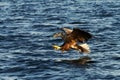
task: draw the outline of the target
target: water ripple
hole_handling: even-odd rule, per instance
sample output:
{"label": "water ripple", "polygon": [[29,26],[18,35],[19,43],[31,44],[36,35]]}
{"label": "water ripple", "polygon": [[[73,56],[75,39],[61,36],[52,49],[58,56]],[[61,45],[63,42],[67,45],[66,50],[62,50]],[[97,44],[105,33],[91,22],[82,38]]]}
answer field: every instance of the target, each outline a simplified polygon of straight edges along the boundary
{"label": "water ripple", "polygon": [[[76,0],[69,0],[71,1],[65,0],[62,1],[58,0],[39,0],[41,1],[36,0],[32,1],[33,0],[13,0],[11,1],[7,0],[3,1],[0,1],[0,12],[1,10],[0,17],[0,80],[6,80],[10,79],[11,80],[58,80],[56,79],[63,80],[61,79],[70,80],[88,80],[88,79],[92,80],[97,79],[102,80],[100,79],[109,80],[119,80],[120,78],[119,70],[120,50],[119,51],[120,43],[120,27],[119,29],[120,13],[119,9],[120,1],[92,1],[88,0],[82,1]],[[85,55],[75,51],[71,50],[62,54],[61,51],[55,51],[52,47],[53,44],[62,45],[63,43],[60,38],[54,39],[52,37],[54,33],[59,32],[61,27],[67,27],[71,28],[76,27],[80,28],[93,34],[94,38],[88,41],[91,49],[91,53],[87,55],[92,60],[86,65],[81,65],[80,62],[75,62],[80,60]]]}

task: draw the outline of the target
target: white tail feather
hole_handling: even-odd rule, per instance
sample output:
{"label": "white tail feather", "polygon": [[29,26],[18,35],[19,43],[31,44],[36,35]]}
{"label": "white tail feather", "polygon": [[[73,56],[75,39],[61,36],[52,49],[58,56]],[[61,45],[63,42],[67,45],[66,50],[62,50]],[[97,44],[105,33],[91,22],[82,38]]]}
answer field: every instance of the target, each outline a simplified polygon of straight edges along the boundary
{"label": "white tail feather", "polygon": [[79,45],[83,48],[83,52],[86,53],[90,53],[90,48],[88,44],[84,43],[85,44],[81,44]]}

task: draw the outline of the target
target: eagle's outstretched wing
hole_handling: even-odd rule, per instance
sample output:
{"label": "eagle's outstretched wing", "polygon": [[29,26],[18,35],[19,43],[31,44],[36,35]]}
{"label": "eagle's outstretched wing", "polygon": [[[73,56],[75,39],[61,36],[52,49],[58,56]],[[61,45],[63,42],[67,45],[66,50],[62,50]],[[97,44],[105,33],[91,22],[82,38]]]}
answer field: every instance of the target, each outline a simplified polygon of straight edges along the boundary
{"label": "eagle's outstretched wing", "polygon": [[[92,35],[89,33],[83,30],[80,29],[78,28],[73,28],[73,30],[67,28],[61,28],[61,29],[63,32],[59,32],[55,34],[55,37],[56,35],[63,38],[64,39],[66,38],[66,39],[69,39],[70,38],[74,40],[76,40],[77,39],[77,41],[84,42],[88,41],[88,39],[92,38]],[[63,33],[63,32],[65,32]],[[60,34],[60,33],[62,33]],[[68,38],[68,37],[70,37]]]}
{"label": "eagle's outstretched wing", "polygon": [[73,32],[72,30],[71,34],[69,34],[70,38],[71,36],[73,40],[78,40],[76,41],[84,42],[88,41],[88,39],[92,38],[92,35],[91,34],[87,32],[77,28],[73,28]]}

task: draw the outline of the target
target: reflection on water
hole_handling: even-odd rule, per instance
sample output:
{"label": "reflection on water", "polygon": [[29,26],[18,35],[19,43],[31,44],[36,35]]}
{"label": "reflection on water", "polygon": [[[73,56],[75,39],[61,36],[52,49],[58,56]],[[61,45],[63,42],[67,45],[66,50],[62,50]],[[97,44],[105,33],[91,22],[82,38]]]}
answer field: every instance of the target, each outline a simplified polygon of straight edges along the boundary
{"label": "reflection on water", "polygon": [[78,58],[80,59],[67,60],[62,60],[62,62],[65,62],[74,64],[83,65],[93,62],[90,57],[86,56],[82,57]]}

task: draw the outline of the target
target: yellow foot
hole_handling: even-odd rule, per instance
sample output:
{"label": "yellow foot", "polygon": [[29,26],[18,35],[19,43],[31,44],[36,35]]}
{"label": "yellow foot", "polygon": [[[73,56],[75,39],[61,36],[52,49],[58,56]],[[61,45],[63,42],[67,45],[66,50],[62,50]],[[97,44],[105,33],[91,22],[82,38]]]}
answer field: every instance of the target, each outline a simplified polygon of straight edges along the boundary
{"label": "yellow foot", "polygon": [[62,48],[59,46],[55,45],[51,46],[56,50],[60,50]]}

